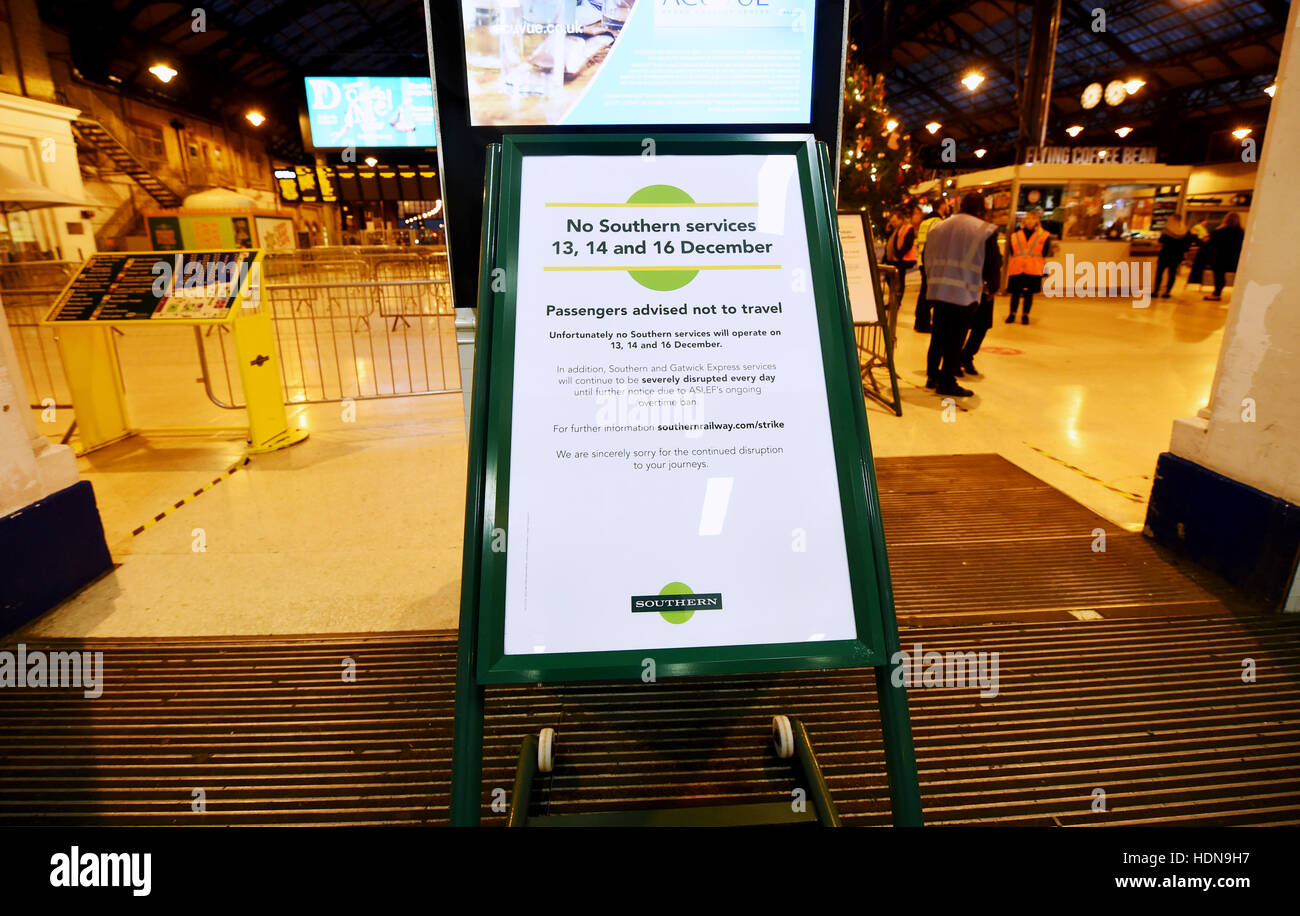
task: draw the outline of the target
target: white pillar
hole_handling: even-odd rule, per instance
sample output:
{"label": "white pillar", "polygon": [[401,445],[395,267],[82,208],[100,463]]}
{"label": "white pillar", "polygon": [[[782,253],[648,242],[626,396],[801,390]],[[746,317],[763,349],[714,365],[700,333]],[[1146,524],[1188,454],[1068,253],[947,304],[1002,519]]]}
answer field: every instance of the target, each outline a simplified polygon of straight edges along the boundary
{"label": "white pillar", "polygon": [[75,455],[69,446],[55,444],[39,433],[31,414],[29,397],[21,372],[2,303],[0,301],[0,519],[78,481]]}
{"label": "white pillar", "polygon": [[1300,143],[1300,58],[1294,54],[1298,20],[1294,5],[1289,17],[1248,224],[1208,409],[1199,416],[1175,420],[1171,444],[1172,453],[1271,495],[1300,505],[1300,258],[1296,257],[1297,215],[1300,211],[1300,185],[1291,153]]}
{"label": "white pillar", "polygon": [[[1189,553],[1249,591],[1285,596],[1281,602],[1286,611],[1300,611],[1300,584],[1291,541],[1285,524],[1276,521],[1288,513],[1285,504],[1300,505],[1300,257],[1296,257],[1297,215],[1300,211],[1300,186],[1291,152],[1300,142],[1300,58],[1294,53],[1299,22],[1294,4],[1290,11],[1253,197],[1209,404],[1197,416],[1175,420],[1169,451],[1190,465],[1171,469],[1168,487],[1158,473],[1148,514],[1148,531],[1173,548],[1186,544]],[[1262,509],[1272,497],[1278,508]],[[1189,475],[1186,467],[1201,468]]]}

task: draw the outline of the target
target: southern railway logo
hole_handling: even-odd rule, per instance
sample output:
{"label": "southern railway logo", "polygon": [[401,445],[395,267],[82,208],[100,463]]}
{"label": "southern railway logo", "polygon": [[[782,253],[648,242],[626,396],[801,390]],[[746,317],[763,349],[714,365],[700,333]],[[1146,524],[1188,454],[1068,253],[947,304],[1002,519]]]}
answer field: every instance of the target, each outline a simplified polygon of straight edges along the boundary
{"label": "southern railway logo", "polygon": [[631,596],[631,610],[635,613],[658,613],[670,624],[683,624],[690,620],[698,610],[720,610],[723,606],[721,593],[694,593],[690,587],[680,582],[673,582],[663,587],[658,595]]}

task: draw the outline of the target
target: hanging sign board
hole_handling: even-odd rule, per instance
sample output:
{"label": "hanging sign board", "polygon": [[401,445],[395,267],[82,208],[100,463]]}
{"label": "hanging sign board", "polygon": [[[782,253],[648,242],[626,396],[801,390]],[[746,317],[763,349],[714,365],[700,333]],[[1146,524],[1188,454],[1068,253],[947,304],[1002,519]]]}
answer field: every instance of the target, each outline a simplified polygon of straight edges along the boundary
{"label": "hanging sign board", "polygon": [[837,221],[843,257],[848,292],[854,324],[879,322],[879,312],[863,214],[837,214]]}
{"label": "hanging sign board", "polygon": [[1053,146],[1029,147],[1026,152],[1025,164],[1153,164],[1158,162],[1158,147],[1120,146],[1079,146],[1075,147]]}
{"label": "hanging sign board", "polygon": [[882,613],[890,599],[863,404],[825,168],[811,137],[507,137],[503,148],[496,263],[483,266],[502,281],[493,299],[486,468],[490,486],[481,523],[479,678],[485,682],[636,676],[651,659],[658,675],[883,664]]}

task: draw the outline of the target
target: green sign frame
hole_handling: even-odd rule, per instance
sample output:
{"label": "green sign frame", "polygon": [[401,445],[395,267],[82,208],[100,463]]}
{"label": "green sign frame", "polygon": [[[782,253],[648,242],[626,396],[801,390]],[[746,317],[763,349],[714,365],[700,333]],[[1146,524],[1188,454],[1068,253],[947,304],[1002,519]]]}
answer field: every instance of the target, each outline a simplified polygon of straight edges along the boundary
{"label": "green sign frame", "polygon": [[[478,678],[481,683],[500,683],[639,678],[645,658],[653,657],[658,676],[706,675],[865,666],[884,664],[883,609],[892,602],[854,341],[841,264],[829,246],[837,240],[834,208],[815,142],[810,136],[676,135],[653,137],[655,155],[795,155],[801,189],[848,560],[857,638],[837,641],[689,648],[653,648],[600,652],[505,655],[505,578],[510,537],[509,492],[520,217],[519,208],[523,159],[532,156],[602,155],[641,156],[645,147],[643,135],[563,136],[506,136],[502,147],[497,262],[492,268],[505,271],[487,310],[480,308],[480,322],[494,340],[488,384],[491,398],[486,419],[487,435],[484,459],[488,479],[494,482],[474,544],[481,558]],[[505,533],[506,551],[500,548],[500,531]]]}
{"label": "green sign frame", "polygon": [[[853,667],[875,668],[895,823],[920,825],[921,811],[905,686],[893,683],[891,660],[900,649],[876,483],[837,225],[832,166],[825,148],[810,135],[730,134],[638,134],[512,135],[488,148],[479,271],[478,320],[471,413],[453,761],[452,823],[468,826],[479,822],[482,766],[484,685],[641,678],[645,658],[654,658],[657,676],[700,676]],[[856,639],[819,642],[510,655],[504,652],[506,558],[509,542],[509,489],[522,163],[529,156],[642,155],[651,139],[655,155],[794,155],[800,184],[855,619]]]}

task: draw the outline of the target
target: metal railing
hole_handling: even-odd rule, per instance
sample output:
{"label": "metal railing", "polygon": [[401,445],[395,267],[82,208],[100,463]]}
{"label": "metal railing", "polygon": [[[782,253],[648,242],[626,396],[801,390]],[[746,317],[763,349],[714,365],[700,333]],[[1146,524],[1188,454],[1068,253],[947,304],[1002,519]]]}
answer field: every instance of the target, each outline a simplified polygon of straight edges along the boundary
{"label": "metal railing", "polygon": [[39,261],[0,264],[0,292],[23,379],[33,408],[54,407],[71,409],[71,392],[65,376],[53,328],[41,327],[40,322],[57,297],[80,266],[78,262]]}
{"label": "metal railing", "polygon": [[[456,392],[461,386],[446,256],[442,249],[393,250],[337,247],[266,256],[263,271],[263,307],[272,310],[286,404],[318,403]],[[54,329],[39,324],[80,264],[75,262],[28,262],[0,265],[0,290],[22,374],[35,409],[52,405],[70,410],[71,394],[61,362]],[[234,345],[227,326],[193,328],[201,379],[207,397],[220,408],[243,409]]]}
{"label": "metal railing", "polygon": [[[271,309],[287,403],[321,403],[455,392],[461,389],[447,261],[443,249],[371,249],[343,246],[266,255],[263,268],[265,301]],[[207,397],[222,407],[241,407],[233,348],[223,327],[196,336]]]}

